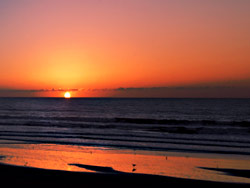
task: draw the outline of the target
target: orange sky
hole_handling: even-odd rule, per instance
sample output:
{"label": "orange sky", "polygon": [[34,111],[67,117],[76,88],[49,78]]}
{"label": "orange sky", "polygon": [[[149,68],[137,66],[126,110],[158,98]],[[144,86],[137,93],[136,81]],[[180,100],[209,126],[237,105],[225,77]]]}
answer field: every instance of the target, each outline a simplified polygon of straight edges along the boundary
{"label": "orange sky", "polygon": [[[30,96],[28,90],[36,90],[45,89],[49,90],[61,88],[64,90],[77,88],[78,92],[74,92],[76,96],[120,96],[114,93],[117,88],[141,88],[190,86],[211,83],[222,83],[235,80],[239,82],[250,79],[250,10],[250,1],[246,0],[171,0],[84,0],[0,0],[0,23],[1,27],[0,34],[0,96]],[[61,96],[63,92],[36,92],[35,96]],[[11,94],[11,90],[27,90],[27,92]],[[135,94],[136,98],[143,94]],[[8,90],[8,92],[1,92],[1,90]],[[95,90],[96,92],[85,92]]]}

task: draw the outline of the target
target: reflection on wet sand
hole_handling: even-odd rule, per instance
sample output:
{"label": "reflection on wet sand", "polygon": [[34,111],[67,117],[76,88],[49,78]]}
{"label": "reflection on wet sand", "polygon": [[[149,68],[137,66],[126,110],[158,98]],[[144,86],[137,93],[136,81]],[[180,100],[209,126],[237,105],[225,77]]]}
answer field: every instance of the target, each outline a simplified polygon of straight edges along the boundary
{"label": "reflection on wet sand", "polygon": [[236,169],[230,169],[226,168],[228,169],[220,168],[212,168],[200,167],[203,169],[215,171],[222,172],[229,175],[234,176],[249,178],[250,178],[250,170]]}
{"label": "reflection on wet sand", "polygon": [[241,182],[250,183],[249,177],[237,176],[232,173],[227,173],[223,170],[217,171],[210,169],[233,169],[250,170],[250,160],[238,158],[231,159],[220,156],[209,155],[200,157],[190,154],[183,154],[179,153],[178,156],[173,153],[166,152],[146,151],[122,150],[107,148],[78,146],[67,145],[45,144],[0,144],[0,162],[9,164],[59,170],[76,171],[88,172],[109,173],[133,173],[150,174],[175,177],[184,178],[230,182]]}

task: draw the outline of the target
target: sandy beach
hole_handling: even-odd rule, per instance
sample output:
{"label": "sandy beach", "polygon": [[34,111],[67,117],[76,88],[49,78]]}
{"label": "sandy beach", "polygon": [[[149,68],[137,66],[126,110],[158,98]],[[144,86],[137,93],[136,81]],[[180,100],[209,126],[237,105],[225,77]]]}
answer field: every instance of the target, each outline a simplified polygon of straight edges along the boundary
{"label": "sandy beach", "polygon": [[0,163],[1,181],[1,185],[12,187],[12,186],[19,187],[85,187],[145,187],[143,186],[152,187],[174,186],[197,187],[202,187],[204,186],[209,187],[213,186],[234,187],[249,187],[249,184],[224,183],[218,182],[203,181],[160,176],[153,175],[139,174],[106,172],[100,173],[74,172],[54,170],[49,170],[27,167],[23,167],[1,164]]}
{"label": "sandy beach", "polygon": [[110,187],[137,187],[148,186],[152,187],[171,186],[191,186],[195,187],[208,186],[247,187],[250,185],[250,168],[249,159],[236,156],[228,158],[222,155],[190,153],[183,153],[130,150],[124,150],[111,148],[48,144],[26,144],[19,142],[13,142],[9,143],[2,141],[0,157],[1,163],[0,167],[2,184],[15,186],[36,187],[60,187],[77,186],[98,187],[107,185]]}

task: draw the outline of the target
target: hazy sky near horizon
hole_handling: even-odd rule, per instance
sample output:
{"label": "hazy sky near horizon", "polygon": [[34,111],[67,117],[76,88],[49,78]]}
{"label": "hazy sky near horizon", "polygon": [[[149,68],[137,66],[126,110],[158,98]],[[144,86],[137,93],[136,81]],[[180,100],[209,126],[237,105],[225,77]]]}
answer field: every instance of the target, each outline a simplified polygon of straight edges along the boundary
{"label": "hazy sky near horizon", "polygon": [[[136,96],[174,97],[175,95],[186,96],[202,97],[211,92],[213,97],[222,97],[230,91],[234,96],[243,97],[250,96],[249,90],[250,86],[250,0],[244,0],[0,0],[0,7],[0,96],[60,96],[63,91],[69,88],[74,90],[75,96]],[[177,87],[185,87],[185,92],[176,93]],[[226,83],[232,83],[229,91],[220,88],[229,87]],[[198,88],[203,88],[203,92],[196,92]],[[212,85],[212,89],[206,85]],[[122,90],[118,88],[126,88]]]}

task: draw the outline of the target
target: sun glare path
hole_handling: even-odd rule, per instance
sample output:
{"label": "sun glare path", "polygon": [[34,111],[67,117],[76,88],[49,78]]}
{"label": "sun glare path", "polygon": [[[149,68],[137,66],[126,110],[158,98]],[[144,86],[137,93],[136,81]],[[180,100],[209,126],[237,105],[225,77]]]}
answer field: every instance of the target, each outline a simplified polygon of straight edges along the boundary
{"label": "sun glare path", "polygon": [[70,97],[71,99],[71,95],[70,92],[65,92],[64,97],[65,98],[69,99]]}

